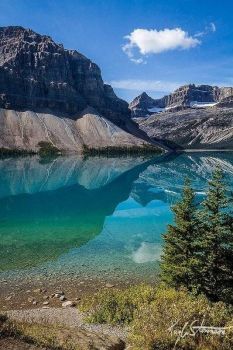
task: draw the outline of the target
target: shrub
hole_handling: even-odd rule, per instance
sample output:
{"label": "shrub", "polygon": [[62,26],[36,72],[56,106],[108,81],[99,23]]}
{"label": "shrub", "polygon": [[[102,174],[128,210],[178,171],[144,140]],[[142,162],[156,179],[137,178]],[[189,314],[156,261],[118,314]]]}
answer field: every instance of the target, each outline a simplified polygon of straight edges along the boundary
{"label": "shrub", "polygon": [[154,299],[155,291],[151,286],[144,285],[140,285],[131,287],[126,290],[107,290],[97,294],[92,297],[87,297],[82,303],[80,307],[82,311],[88,311],[89,315],[87,319],[89,322],[98,323],[123,324],[129,324],[133,320],[135,311],[139,309],[143,305],[147,305],[151,303]]}
{"label": "shrub", "polygon": [[61,154],[61,152],[58,148],[54,146],[49,142],[44,141],[40,141],[38,144],[39,150],[39,155],[42,157],[46,157],[57,156],[57,155]]}
{"label": "shrub", "polygon": [[[89,312],[88,322],[99,323],[105,323],[127,325],[129,332],[128,341],[132,350],[169,350],[173,349],[180,350],[228,350],[233,348],[233,328],[232,307],[221,302],[216,303],[212,303],[204,295],[194,296],[185,289],[176,290],[161,284],[158,288],[145,285],[136,286],[123,290],[108,290],[100,293],[92,297],[86,298],[82,304],[81,309]],[[226,334],[224,336],[207,334],[202,334],[193,327],[200,325],[214,327],[232,327],[225,330]]]}
{"label": "shrub", "polygon": [[130,333],[129,340],[132,345],[132,349],[137,350],[141,349],[148,350],[152,350],[156,349],[163,350],[173,349],[198,350],[227,350],[233,348],[233,327],[228,329],[224,336],[207,334],[198,332],[195,326],[228,327],[233,326],[232,311],[228,306],[221,302],[213,304],[205,297],[201,295],[196,297],[190,294],[185,290],[177,290],[170,288],[159,288],[156,293],[154,301],[148,305],[142,305],[135,314]]}

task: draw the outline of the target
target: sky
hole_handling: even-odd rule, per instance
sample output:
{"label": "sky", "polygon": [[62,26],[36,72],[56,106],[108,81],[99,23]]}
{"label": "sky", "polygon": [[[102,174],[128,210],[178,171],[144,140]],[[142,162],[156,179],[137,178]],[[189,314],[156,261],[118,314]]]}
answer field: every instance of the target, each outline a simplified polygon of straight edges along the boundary
{"label": "sky", "polygon": [[104,82],[111,84],[119,97],[129,101],[144,91],[154,98],[171,92],[178,87],[188,83],[217,85],[222,86],[233,86],[233,1],[229,0],[216,1],[212,0],[86,0],[0,0],[0,26],[17,25],[32,29],[41,34],[50,35],[56,42],[61,43],[68,49],[75,49],[94,61],[101,69]]}

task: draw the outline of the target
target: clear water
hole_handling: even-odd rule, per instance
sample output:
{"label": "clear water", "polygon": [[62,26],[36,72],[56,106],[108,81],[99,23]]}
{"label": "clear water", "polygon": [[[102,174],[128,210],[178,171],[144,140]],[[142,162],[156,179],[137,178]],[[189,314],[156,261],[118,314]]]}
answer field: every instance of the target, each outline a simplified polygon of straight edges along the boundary
{"label": "clear water", "polygon": [[162,235],[165,231],[167,224],[173,221],[170,207],[180,196],[184,179],[187,175],[191,179],[196,192],[200,199],[205,196],[207,182],[217,164],[224,169],[229,189],[233,190],[233,152],[206,153],[183,154],[178,156],[165,156],[152,159],[138,158],[93,158],[83,159],[75,157],[59,158],[50,162],[42,162],[36,157],[19,158],[0,160],[0,278],[43,275],[47,276],[87,274],[96,278],[106,272],[110,277],[122,279],[133,278],[144,280],[151,277],[158,267],[162,246]]}

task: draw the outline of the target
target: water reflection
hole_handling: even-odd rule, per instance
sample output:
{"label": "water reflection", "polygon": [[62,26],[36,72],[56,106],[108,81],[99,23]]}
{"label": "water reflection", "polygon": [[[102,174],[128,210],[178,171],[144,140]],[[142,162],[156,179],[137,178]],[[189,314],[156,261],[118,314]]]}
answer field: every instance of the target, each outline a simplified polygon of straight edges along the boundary
{"label": "water reflection", "polygon": [[138,165],[143,163],[143,158],[99,158],[95,157],[84,159],[80,157],[72,156],[74,157],[61,157],[54,159],[49,162],[42,162],[38,157],[13,158],[0,160],[0,198],[25,193],[30,193],[30,194],[58,189],[62,187],[66,187],[78,184],[87,189],[93,189],[102,187],[106,185],[123,173]]}
{"label": "water reflection", "polygon": [[145,274],[145,270],[151,268],[160,259],[162,240],[161,235],[172,220],[170,205],[178,199],[182,189],[184,177],[191,177],[196,193],[201,197],[205,194],[207,181],[216,165],[220,165],[224,170],[229,187],[233,189],[233,158],[231,153],[208,153],[184,154],[174,157],[164,157],[151,159],[135,158],[93,158],[83,159],[74,157],[60,158],[43,165],[36,157],[0,160],[0,270],[7,271],[18,269],[29,274],[29,269],[42,267],[52,271],[63,268],[70,271],[80,269],[85,264],[93,274],[107,266],[111,269],[122,268],[135,273]]}
{"label": "water reflection", "polygon": [[132,184],[151,162],[140,159],[125,158],[119,159],[106,159],[98,158],[84,160],[73,158],[59,159],[48,164],[41,164],[38,159],[22,159],[2,161],[1,182],[9,186],[2,185],[2,197],[0,201],[0,237],[1,245],[0,266],[1,270],[34,266],[47,260],[55,259],[70,248],[81,246],[99,234],[102,230],[105,217],[111,215],[119,203],[127,199],[132,188]]}

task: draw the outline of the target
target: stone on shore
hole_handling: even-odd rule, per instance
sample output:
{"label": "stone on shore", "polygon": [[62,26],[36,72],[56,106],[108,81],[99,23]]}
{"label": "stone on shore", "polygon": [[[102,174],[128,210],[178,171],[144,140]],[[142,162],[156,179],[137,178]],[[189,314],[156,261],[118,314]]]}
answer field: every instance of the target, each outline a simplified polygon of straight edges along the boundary
{"label": "stone on shore", "polygon": [[62,303],[62,307],[66,308],[67,307],[72,307],[76,306],[76,303],[72,301],[66,301]]}

